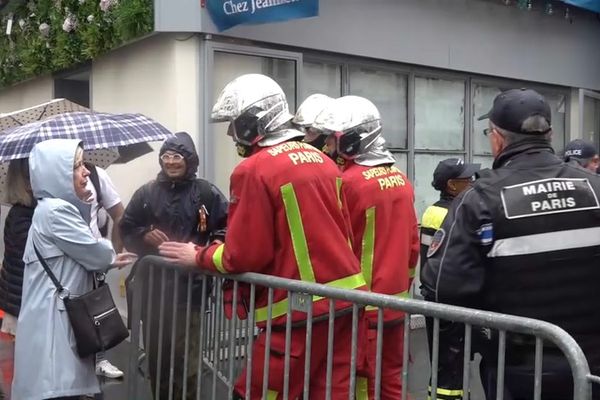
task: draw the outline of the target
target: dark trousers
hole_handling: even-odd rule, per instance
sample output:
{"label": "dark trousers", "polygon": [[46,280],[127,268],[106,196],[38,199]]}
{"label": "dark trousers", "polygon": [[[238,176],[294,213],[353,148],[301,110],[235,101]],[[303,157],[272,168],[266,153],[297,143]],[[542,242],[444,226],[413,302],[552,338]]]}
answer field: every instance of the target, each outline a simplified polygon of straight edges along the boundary
{"label": "dark trousers", "polygon": [[[534,398],[534,384],[535,352],[533,346],[520,346],[507,343],[507,349],[504,382],[504,400],[529,400]],[[541,396],[542,400],[561,400],[573,398],[573,385],[572,372],[566,359],[559,349],[545,347],[543,352],[542,371],[542,391]],[[482,380],[487,399],[495,399],[497,387],[497,361],[490,351],[495,349],[488,351],[488,360],[482,364]],[[592,398],[600,400],[600,393],[596,390]]]}
{"label": "dark trousers", "polygon": [[[186,316],[186,306],[179,306],[175,323],[175,335],[172,337],[172,326],[173,318],[172,309],[164,313],[162,322],[158,317],[158,311],[148,321],[146,315],[142,316],[143,326],[150,326],[150,337],[144,340],[148,362],[151,387],[155,399],[168,399],[169,391],[172,390],[174,400],[196,399],[196,383],[200,365],[198,357],[200,326],[199,311],[191,311],[187,352],[188,368],[184,377],[184,359],[186,352],[185,340]],[[172,389],[170,389],[171,351],[174,355],[172,367],[173,368]],[[184,381],[187,381],[187,388],[185,396],[183,392]],[[159,331],[162,324],[162,340],[159,340]],[[160,390],[156,393],[157,383],[160,383]],[[159,361],[159,350],[160,352],[160,364]],[[144,329],[144,334],[148,330]]]}

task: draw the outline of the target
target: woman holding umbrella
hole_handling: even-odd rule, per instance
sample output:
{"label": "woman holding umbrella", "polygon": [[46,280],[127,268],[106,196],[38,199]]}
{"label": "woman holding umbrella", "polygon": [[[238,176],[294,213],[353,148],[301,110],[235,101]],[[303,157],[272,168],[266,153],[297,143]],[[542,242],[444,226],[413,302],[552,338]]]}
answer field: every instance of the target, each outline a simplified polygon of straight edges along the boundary
{"label": "woman holding umbrella", "polygon": [[25,264],[22,301],[15,347],[14,379],[12,389],[12,398],[22,400],[75,399],[82,395],[100,392],[98,381],[95,374],[94,357],[80,358],[77,354],[73,333],[63,302],[51,280],[36,255],[35,246],[61,284],[68,288],[71,296],[78,296],[93,289],[94,272],[104,271],[113,267],[122,267],[132,262],[132,256],[129,252],[116,255],[109,240],[94,238],[89,227],[89,200],[91,193],[86,187],[89,172],[83,164],[83,151],[78,140],[58,139],[45,141],[36,145],[30,155],[29,163],[33,195],[38,201],[33,217],[23,259]]}

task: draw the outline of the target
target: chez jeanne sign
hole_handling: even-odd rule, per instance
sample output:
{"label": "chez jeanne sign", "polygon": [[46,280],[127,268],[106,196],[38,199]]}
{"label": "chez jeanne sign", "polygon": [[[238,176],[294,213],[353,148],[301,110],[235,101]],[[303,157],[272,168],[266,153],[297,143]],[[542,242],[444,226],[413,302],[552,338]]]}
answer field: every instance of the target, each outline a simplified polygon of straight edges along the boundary
{"label": "chez jeanne sign", "polygon": [[206,7],[214,23],[220,31],[227,29],[240,24],[258,24],[284,21],[292,19],[311,17],[318,15],[318,0],[206,0]]}

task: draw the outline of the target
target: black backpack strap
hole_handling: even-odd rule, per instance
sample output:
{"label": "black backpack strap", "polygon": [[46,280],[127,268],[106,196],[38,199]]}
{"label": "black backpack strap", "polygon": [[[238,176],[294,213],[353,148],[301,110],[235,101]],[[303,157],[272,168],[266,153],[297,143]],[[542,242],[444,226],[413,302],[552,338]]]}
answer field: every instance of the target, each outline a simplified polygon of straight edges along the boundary
{"label": "black backpack strap", "polygon": [[102,192],[100,189],[100,183],[98,173],[95,165],[90,163],[85,163],[85,167],[89,170],[90,173],[89,178],[93,185],[96,192],[96,199],[98,204],[102,207]]}

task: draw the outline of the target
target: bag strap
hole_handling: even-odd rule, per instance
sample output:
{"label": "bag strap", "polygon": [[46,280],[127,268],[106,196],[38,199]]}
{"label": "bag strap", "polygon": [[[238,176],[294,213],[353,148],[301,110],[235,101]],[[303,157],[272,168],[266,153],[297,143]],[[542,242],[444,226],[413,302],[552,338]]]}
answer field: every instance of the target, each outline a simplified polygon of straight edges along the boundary
{"label": "bag strap", "polygon": [[96,202],[100,205],[98,206],[103,207],[102,202],[103,198],[101,188],[98,172],[95,165],[90,163],[85,163],[86,169],[88,169],[90,173],[89,178],[93,185],[96,192]]}
{"label": "bag strap", "polygon": [[41,255],[34,243],[34,249],[37,256],[45,271],[48,275],[54,284],[59,294],[63,292],[64,288],[50,269],[44,259]]}

